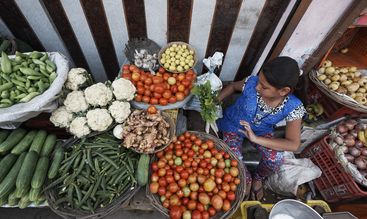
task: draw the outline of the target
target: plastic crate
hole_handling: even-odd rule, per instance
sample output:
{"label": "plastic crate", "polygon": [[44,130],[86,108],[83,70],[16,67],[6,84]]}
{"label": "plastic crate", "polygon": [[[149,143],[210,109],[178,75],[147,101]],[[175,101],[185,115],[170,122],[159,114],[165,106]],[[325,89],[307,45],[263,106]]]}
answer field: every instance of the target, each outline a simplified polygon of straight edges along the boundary
{"label": "plastic crate", "polygon": [[325,200],[328,202],[332,203],[340,201],[347,200],[355,199],[367,196],[367,191],[363,191],[360,186],[356,183],[350,174],[348,174],[337,160],[334,153],[328,143],[329,136],[326,136],[304,149],[300,155],[303,158],[309,158],[321,169],[322,175],[318,178],[314,180],[316,186]]}
{"label": "plastic crate", "polygon": [[[262,204],[261,202],[257,201],[245,201],[241,203],[241,206],[239,210],[234,214],[237,217],[233,217],[232,215],[231,219],[238,219],[240,218],[245,219],[249,218],[247,216],[247,208],[257,205],[259,205],[263,208],[265,208],[269,213],[274,204]],[[326,212],[331,212],[331,210],[328,204],[325,202],[321,200],[308,200],[306,204],[311,207],[318,206],[322,207],[325,211]],[[242,217],[240,217],[239,218],[238,213],[240,210],[241,212]]]}

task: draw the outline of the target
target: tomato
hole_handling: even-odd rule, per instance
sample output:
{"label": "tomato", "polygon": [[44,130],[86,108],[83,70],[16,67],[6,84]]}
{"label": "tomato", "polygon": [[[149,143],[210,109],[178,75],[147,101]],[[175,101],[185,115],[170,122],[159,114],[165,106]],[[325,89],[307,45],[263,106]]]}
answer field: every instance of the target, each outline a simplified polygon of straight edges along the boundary
{"label": "tomato", "polygon": [[178,84],[177,90],[180,92],[184,92],[186,88],[185,87],[184,85],[180,84],[179,86]]}
{"label": "tomato", "polygon": [[232,177],[237,177],[239,173],[239,171],[237,167],[231,167],[229,171],[230,173],[230,175],[234,176]]}
{"label": "tomato", "polygon": [[190,186],[189,187],[191,191],[195,192],[199,190],[199,184],[195,182],[196,183],[190,183]]}
{"label": "tomato", "polygon": [[147,109],[148,114],[156,114],[157,112],[157,108],[154,106],[150,105]]}
{"label": "tomato", "polygon": [[180,173],[184,170],[184,167],[180,166],[176,166],[176,170],[179,174]]}
{"label": "tomato", "polygon": [[149,77],[147,77],[144,82],[144,84],[149,85],[151,85],[153,82],[151,78]]}
{"label": "tomato", "polygon": [[164,154],[164,152],[162,151],[160,151],[156,153],[156,155],[158,158],[162,158]]}
{"label": "tomato", "polygon": [[187,185],[186,180],[182,178],[178,180],[178,183],[179,187],[183,188],[184,187]]}
{"label": "tomato", "polygon": [[190,94],[190,90],[189,89],[185,89],[184,91],[184,95],[187,96]]}
{"label": "tomato", "polygon": [[227,153],[225,153],[224,156],[225,159],[229,159],[230,157],[231,156]]}
{"label": "tomato", "polygon": [[208,212],[210,216],[214,216],[216,214],[216,210],[212,207],[209,207],[208,210]]}
{"label": "tomato", "polygon": [[202,214],[202,219],[209,219],[210,217],[210,215],[208,211],[203,211]]}
{"label": "tomato", "polygon": [[217,194],[223,199],[226,199],[227,195],[227,193],[225,191],[221,190],[220,191],[219,190]]}
{"label": "tomato", "polygon": [[145,88],[142,86],[137,86],[137,93],[141,95],[143,95],[145,91]]}
{"label": "tomato", "polygon": [[163,82],[163,78],[158,76],[153,76],[153,84],[159,84]]}
{"label": "tomato", "polygon": [[214,208],[219,211],[220,210],[222,209],[223,205],[223,199],[218,195],[213,195],[213,197],[211,199],[211,203]]}
{"label": "tomato", "polygon": [[141,94],[137,94],[134,99],[135,101],[140,102],[142,101],[142,95]]}
{"label": "tomato", "polygon": [[128,80],[131,81],[132,80],[132,76],[131,73],[124,73],[122,76],[123,78]]}
{"label": "tomato", "polygon": [[152,182],[150,185],[150,191],[154,194],[158,193],[159,184],[156,182]]}
{"label": "tomato", "polygon": [[239,178],[235,178],[234,181],[235,185],[239,185],[240,183],[240,179]]}
{"label": "tomato", "polygon": [[144,96],[143,95],[142,100],[144,103],[149,103],[150,101],[150,97],[148,96]]}
{"label": "tomato", "polygon": [[177,182],[181,177],[180,174],[176,172],[174,174],[174,178]]}
{"label": "tomato", "polygon": [[187,206],[188,209],[191,210],[195,210],[197,205],[196,201],[192,200],[189,200]]}
{"label": "tomato", "polygon": [[198,194],[196,191],[192,191],[190,194],[190,198],[193,200],[197,200]]}
{"label": "tomato", "polygon": [[158,182],[159,177],[157,173],[155,172],[153,173],[152,173],[151,177],[151,181],[154,182]]}
{"label": "tomato", "polygon": [[169,206],[169,201],[170,200],[166,199],[162,202],[163,207],[167,208],[168,209],[170,205]]}
{"label": "tomato", "polygon": [[189,173],[185,170],[181,172],[180,176],[182,179],[186,179],[185,180],[189,178]]}
{"label": "tomato", "polygon": [[134,71],[137,67],[134,65],[130,65],[129,68],[130,71]]}
{"label": "tomato", "polygon": [[154,172],[158,170],[158,167],[157,162],[153,162],[151,165],[151,167]]}
{"label": "tomato", "polygon": [[151,97],[153,98],[151,98],[149,103],[153,105],[157,105],[159,102],[157,98]]}
{"label": "tomato", "polygon": [[228,183],[232,181],[232,177],[229,173],[226,173],[225,175],[224,173],[223,180]]}
{"label": "tomato", "polygon": [[158,189],[158,194],[161,196],[165,195],[166,191],[165,187],[160,186]]}
{"label": "tomato", "polygon": [[189,197],[191,193],[190,189],[186,186],[187,187],[183,187],[182,190],[184,194],[184,197]]}
{"label": "tomato", "polygon": [[124,64],[122,69],[125,70],[129,70],[129,66],[131,65],[125,64]]}
{"label": "tomato", "polygon": [[171,206],[178,205],[179,205],[180,200],[179,199],[177,195],[173,194],[170,198],[170,204]]}
{"label": "tomato", "polygon": [[158,71],[160,72],[158,73],[165,73],[165,69],[163,67],[159,67]]}
{"label": "tomato", "polygon": [[217,169],[215,172],[215,176],[218,178],[220,178],[225,174],[223,169]]}
{"label": "tomato", "polygon": [[153,93],[153,97],[157,99],[157,100],[161,98],[163,96],[161,94],[157,93]]}
{"label": "tomato", "polygon": [[144,91],[144,95],[150,97],[152,93],[149,89],[147,89]]}
{"label": "tomato", "polygon": [[223,204],[222,210],[225,212],[227,212],[231,207],[230,201],[229,200],[225,200],[224,199]]}
{"label": "tomato", "polygon": [[226,182],[224,182],[220,185],[222,186],[222,190],[226,192],[229,192],[230,190],[230,185]]}
{"label": "tomato", "polygon": [[163,94],[163,93],[165,90],[163,86],[164,85],[158,84],[156,84],[154,88],[154,92],[156,93]]}
{"label": "tomato", "polygon": [[186,197],[185,196],[182,200],[182,204],[186,206],[187,206],[187,205],[189,201],[190,200]]}
{"label": "tomato", "polygon": [[[170,184],[174,182],[175,182],[174,177],[172,176],[167,176],[165,177],[168,184]],[[171,190],[171,192],[172,192],[172,191]]]}
{"label": "tomato", "polygon": [[[174,178],[172,176],[172,181],[170,184],[169,182],[168,189],[171,193],[174,193],[178,191],[179,189],[179,185],[178,187],[177,183],[174,182]],[[166,177],[167,183],[168,181],[168,177]]]}
{"label": "tomato", "polygon": [[168,104],[168,100],[164,98],[160,98],[159,100],[159,104],[163,106],[167,105]]}
{"label": "tomato", "polygon": [[182,83],[182,85],[186,86],[184,87],[189,87],[189,86],[191,83],[191,81],[187,79],[183,79],[181,83]]}
{"label": "tomato", "polygon": [[137,81],[141,80],[140,79],[140,74],[136,72],[132,73],[132,80]]}
{"label": "tomato", "polygon": [[199,202],[198,202],[196,207],[198,211],[199,210],[201,212],[203,212],[205,209],[203,204]]}
{"label": "tomato", "polygon": [[175,205],[177,206],[172,206],[169,211],[170,218],[173,219],[181,219],[182,215],[182,212],[180,206],[179,206]]}
{"label": "tomato", "polygon": [[215,180],[216,184],[222,184],[223,181],[222,178],[216,178]]}
{"label": "tomato", "polygon": [[140,81],[144,83],[145,83],[145,81],[148,77],[144,74],[140,74]]}
{"label": "tomato", "polygon": [[225,162],[222,160],[218,159],[218,155],[217,157],[218,154],[215,155],[216,159],[220,160],[217,165],[218,168],[223,169],[225,168]]}
{"label": "tomato", "polygon": [[187,211],[189,210],[185,211],[184,210],[183,217],[181,218],[186,219],[191,219],[191,211]]}
{"label": "tomato", "polygon": [[234,201],[236,199],[236,195],[235,195],[234,191],[229,191],[227,194],[227,199],[230,201]]}
{"label": "tomato", "polygon": [[183,92],[177,92],[175,95],[177,99],[177,101],[181,101],[185,99],[185,96]]}
{"label": "tomato", "polygon": [[191,83],[194,79],[193,75],[189,74],[186,74],[185,80],[187,80]]}
{"label": "tomato", "polygon": [[208,205],[210,202],[210,198],[208,194],[203,192],[201,193],[199,193],[198,198],[199,202],[203,204],[204,205]]}
{"label": "tomato", "polygon": [[179,90],[178,89],[177,85],[171,85],[170,89],[172,93],[176,94],[175,93]]}
{"label": "tomato", "polygon": [[180,82],[181,81],[185,79],[185,74],[184,73],[180,73],[177,78]]}
{"label": "tomato", "polygon": [[162,95],[164,98],[169,99],[172,95],[171,91],[169,90],[165,90]]}
{"label": "tomato", "polygon": [[191,219],[202,219],[202,215],[201,215],[200,211],[196,210],[194,210],[191,215]]}
{"label": "tomato", "polygon": [[187,168],[191,166],[191,161],[187,160],[184,161],[184,166]]}

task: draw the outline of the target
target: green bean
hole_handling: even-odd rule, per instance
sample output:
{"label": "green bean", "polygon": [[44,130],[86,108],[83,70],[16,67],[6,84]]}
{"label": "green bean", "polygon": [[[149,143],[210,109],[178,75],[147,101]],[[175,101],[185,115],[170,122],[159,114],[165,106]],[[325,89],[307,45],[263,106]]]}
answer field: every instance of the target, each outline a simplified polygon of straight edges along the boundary
{"label": "green bean", "polygon": [[0,103],[5,104],[13,104],[13,102],[9,99],[2,99],[1,98]]}
{"label": "green bean", "polygon": [[24,93],[28,93],[26,89],[25,88],[20,86],[16,86],[16,88],[20,91]]}
{"label": "green bean", "polygon": [[28,78],[26,81],[26,85],[25,83],[27,89],[30,88],[30,80]]}
{"label": "green bean", "polygon": [[45,54],[40,58],[40,61],[44,61],[48,58],[48,54],[47,53],[43,53]]}
{"label": "green bean", "polygon": [[61,183],[61,181],[62,183],[64,179],[69,176],[69,174],[65,174],[63,175],[59,178],[54,181],[45,187],[42,192],[43,192]]}
{"label": "green bean", "polygon": [[[52,84],[52,82],[56,79],[57,75],[55,72],[52,72],[49,76],[50,84]],[[47,66],[48,68],[48,65]]]}
{"label": "green bean", "polygon": [[7,83],[6,83],[0,86],[0,92],[5,91],[3,90],[7,90],[13,87],[13,83],[9,82]]}
{"label": "green bean", "polygon": [[1,98],[6,99],[7,97],[8,99],[10,95],[8,90],[4,90],[6,91],[2,91],[1,94]]}
{"label": "green bean", "polygon": [[90,186],[88,190],[84,196],[83,197],[81,201],[79,202],[77,207],[80,207],[82,204],[83,206],[83,204],[90,196],[94,187],[92,186]]}
{"label": "green bean", "polygon": [[36,59],[32,59],[32,61],[34,64],[41,65],[46,65],[43,61]]}
{"label": "green bean", "polygon": [[106,156],[97,152],[95,152],[97,155],[101,157],[105,160],[111,164],[116,168],[118,169],[119,168],[118,165]]}
{"label": "green bean", "polygon": [[0,108],[6,108],[14,104],[2,103],[0,105]]}
{"label": "green bean", "polygon": [[73,198],[73,193],[74,187],[75,186],[71,185],[68,187],[67,198],[68,196],[68,201],[71,205],[72,209],[74,207]]}
{"label": "green bean", "polygon": [[4,73],[1,73],[1,77],[5,79],[7,82],[11,82],[10,76]]}
{"label": "green bean", "polygon": [[28,95],[26,93],[22,93],[18,95],[14,98],[17,99],[21,99],[25,97],[26,96]]}
{"label": "green bean", "polygon": [[103,175],[102,177],[101,175],[99,176],[98,176],[97,180],[93,187],[93,189],[91,195],[93,197],[95,197],[95,193],[96,193],[98,187],[99,187],[102,180]]}
{"label": "green bean", "polygon": [[20,86],[25,87],[25,84],[22,82],[15,79],[11,79],[11,83],[12,82],[17,85]]}
{"label": "green bean", "polygon": [[20,102],[28,102],[29,101],[36,96],[37,96],[41,93],[37,92],[32,92],[30,93],[19,101]]}
{"label": "green bean", "polygon": [[39,80],[43,77],[41,76],[37,76],[31,75],[26,77],[28,78],[26,79],[33,80]]}
{"label": "green bean", "polygon": [[82,158],[82,154],[80,153],[78,153],[78,155],[74,161],[73,164],[73,169],[76,169],[78,167],[79,163]]}

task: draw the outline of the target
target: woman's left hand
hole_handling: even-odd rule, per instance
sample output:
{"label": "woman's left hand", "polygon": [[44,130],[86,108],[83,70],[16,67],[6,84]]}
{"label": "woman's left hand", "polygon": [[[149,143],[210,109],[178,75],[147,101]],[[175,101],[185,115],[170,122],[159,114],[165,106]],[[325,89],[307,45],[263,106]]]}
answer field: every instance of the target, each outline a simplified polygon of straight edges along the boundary
{"label": "woman's left hand", "polygon": [[238,131],[242,133],[252,142],[256,143],[257,136],[254,133],[251,128],[250,124],[247,122],[243,120],[240,120],[240,126],[241,124],[244,128],[244,130],[240,129]]}

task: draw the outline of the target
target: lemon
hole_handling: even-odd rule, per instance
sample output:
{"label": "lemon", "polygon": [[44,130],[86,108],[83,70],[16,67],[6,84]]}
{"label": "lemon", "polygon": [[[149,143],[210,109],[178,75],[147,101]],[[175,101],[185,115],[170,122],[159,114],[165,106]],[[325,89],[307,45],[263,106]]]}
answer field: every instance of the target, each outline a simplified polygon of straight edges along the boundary
{"label": "lemon", "polygon": [[183,67],[182,66],[178,66],[177,69],[177,71],[182,72],[183,71]]}
{"label": "lemon", "polygon": [[186,70],[188,70],[190,68],[189,65],[185,65],[184,68]]}
{"label": "lemon", "polygon": [[191,62],[187,64],[191,67],[193,66],[193,63],[192,64]]}
{"label": "lemon", "polygon": [[175,62],[178,66],[180,64],[180,60],[175,60]]}
{"label": "lemon", "polygon": [[177,47],[177,44],[173,44],[172,47],[175,47],[173,48]]}
{"label": "lemon", "polygon": [[177,60],[173,57],[171,57],[170,60],[174,62]]}
{"label": "lemon", "polygon": [[191,50],[190,49],[189,54],[193,55],[195,53],[193,52],[195,51]]}
{"label": "lemon", "polygon": [[182,45],[182,48],[185,49],[187,48],[187,45]]}
{"label": "lemon", "polygon": [[177,54],[175,52],[171,52],[169,55],[171,57],[173,57]]}
{"label": "lemon", "polygon": [[168,69],[170,67],[169,63],[165,63],[164,66],[164,68]]}
{"label": "lemon", "polygon": [[181,61],[180,64],[180,66],[184,67],[186,64],[184,61]]}
{"label": "lemon", "polygon": [[164,53],[167,55],[171,54],[170,53],[170,50],[168,49],[166,49]]}
{"label": "lemon", "polygon": [[175,51],[175,48],[174,47],[170,47],[169,49],[171,52]]}
{"label": "lemon", "polygon": [[175,71],[176,69],[176,67],[172,65],[169,67],[170,72],[171,71]]}
{"label": "lemon", "polygon": [[182,53],[182,57],[187,57],[188,55],[188,53],[184,52]]}
{"label": "lemon", "polygon": [[166,62],[165,58],[163,58],[160,60],[162,64],[166,63]]}
{"label": "lemon", "polygon": [[181,57],[182,56],[177,54],[175,57],[175,58],[179,60]]}

